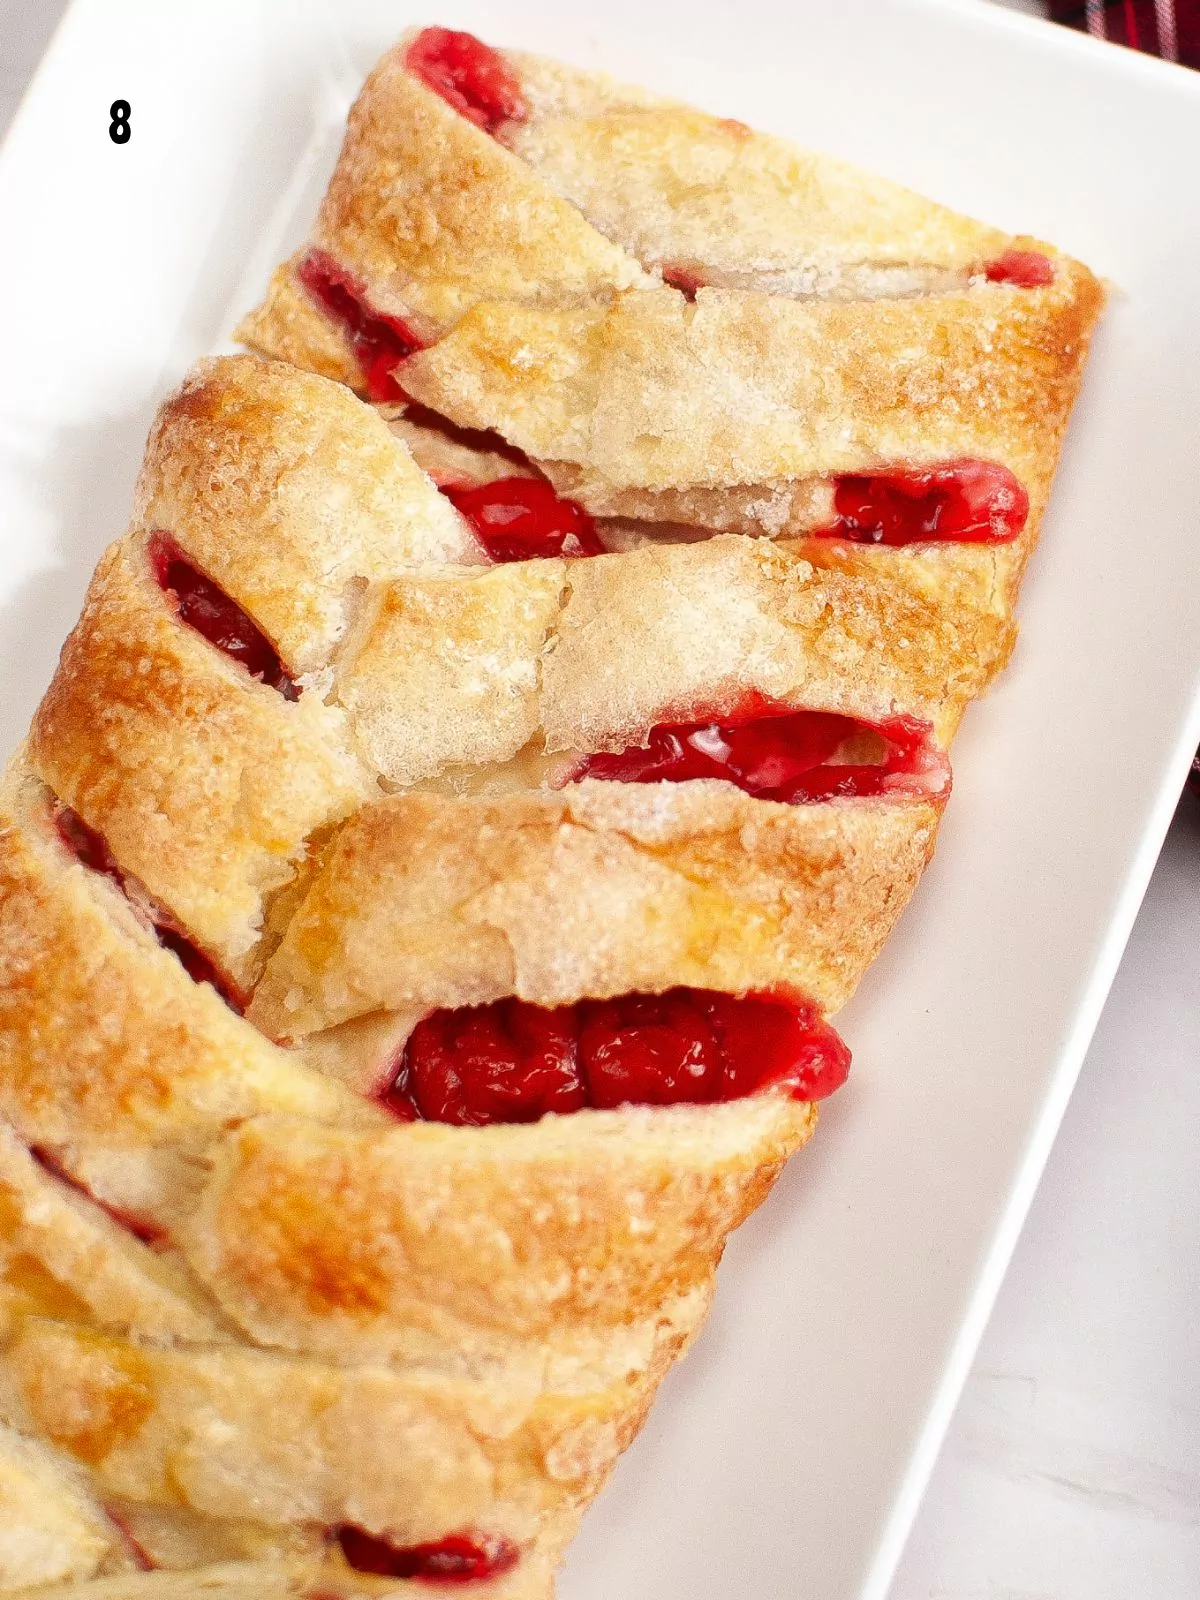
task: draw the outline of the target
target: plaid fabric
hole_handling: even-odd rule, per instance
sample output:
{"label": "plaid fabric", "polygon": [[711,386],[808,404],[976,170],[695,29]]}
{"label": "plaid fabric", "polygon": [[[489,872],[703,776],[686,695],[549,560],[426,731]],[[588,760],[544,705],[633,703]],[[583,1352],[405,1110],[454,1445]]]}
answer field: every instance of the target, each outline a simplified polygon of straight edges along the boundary
{"label": "plaid fabric", "polygon": [[1049,10],[1054,20],[1116,42],[1195,68],[1200,68],[1200,0],[1085,0],[1051,0]]}

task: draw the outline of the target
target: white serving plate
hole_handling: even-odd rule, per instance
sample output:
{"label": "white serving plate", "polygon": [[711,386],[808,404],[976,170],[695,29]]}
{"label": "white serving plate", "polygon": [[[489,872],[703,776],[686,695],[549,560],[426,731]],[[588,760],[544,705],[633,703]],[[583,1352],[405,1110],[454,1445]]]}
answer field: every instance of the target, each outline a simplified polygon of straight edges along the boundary
{"label": "white serving plate", "polygon": [[[971,714],[956,749],[956,788],[938,855],[915,904],[840,1024],[856,1052],[856,1072],[764,1209],[730,1245],[713,1320],[697,1351],[668,1381],[650,1422],[586,1524],[561,1581],[564,1600],[880,1600],[892,1571],[1103,1002],[1200,730],[1200,322],[1194,289],[1200,250],[1200,77],[968,0],[746,0],[704,8],[678,0],[613,0],[591,17],[553,0],[449,4],[436,15],[380,0],[74,1],[0,156],[0,349],[0,749],[15,745],[46,682],[100,549],[122,529],[152,409],[197,355],[219,346],[279,255],[302,235],[336,153],[338,120],[370,62],[410,20],[438,20],[617,73],[851,158],[1006,227],[1050,237],[1120,285],[1099,339],[1023,604],[1023,644],[1002,686]],[[109,142],[108,105],[119,97],[133,104],[131,143]]]}

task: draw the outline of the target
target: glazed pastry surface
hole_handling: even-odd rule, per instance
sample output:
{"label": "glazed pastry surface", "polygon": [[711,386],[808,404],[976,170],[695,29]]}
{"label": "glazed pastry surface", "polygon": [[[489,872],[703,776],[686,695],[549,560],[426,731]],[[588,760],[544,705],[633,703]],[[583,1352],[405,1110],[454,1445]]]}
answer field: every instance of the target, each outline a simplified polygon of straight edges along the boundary
{"label": "glazed pastry surface", "polygon": [[850,1065],[833,1023],[918,886],[950,791],[949,742],[1013,649],[1017,589],[1037,536],[1102,293],[1088,270],[1048,245],[974,222],[824,155],[598,75],[435,28],[407,34],[367,79],[312,234],[239,331],[255,353],[201,361],[155,418],[127,531],[103,555],[49,690],[0,787],[0,1592],[88,1600],[412,1598],[449,1584],[483,1600],[549,1600],[564,1547],[706,1316],[725,1239],[761,1203]]}

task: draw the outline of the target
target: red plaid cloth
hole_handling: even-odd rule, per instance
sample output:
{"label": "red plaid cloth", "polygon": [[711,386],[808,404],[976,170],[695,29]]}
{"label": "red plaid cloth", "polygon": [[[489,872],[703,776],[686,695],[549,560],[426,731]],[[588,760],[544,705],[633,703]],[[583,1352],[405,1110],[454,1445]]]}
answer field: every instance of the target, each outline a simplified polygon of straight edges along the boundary
{"label": "red plaid cloth", "polygon": [[1200,69],[1200,0],[1086,0],[1050,0],[1050,14],[1054,20],[1103,38]]}

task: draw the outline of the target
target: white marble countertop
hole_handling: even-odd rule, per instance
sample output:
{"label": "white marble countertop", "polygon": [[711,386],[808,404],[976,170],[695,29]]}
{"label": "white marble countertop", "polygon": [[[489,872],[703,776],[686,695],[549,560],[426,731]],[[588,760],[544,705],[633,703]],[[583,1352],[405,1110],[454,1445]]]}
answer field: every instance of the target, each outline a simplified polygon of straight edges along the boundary
{"label": "white marble countertop", "polygon": [[[1200,987],[1200,801],[1185,800],[1176,819],[894,1585],[893,1600],[1196,1600],[1200,1595]],[[0,133],[6,126],[59,16],[65,0],[0,0]],[[1037,0],[1006,0],[1033,11]]]}

